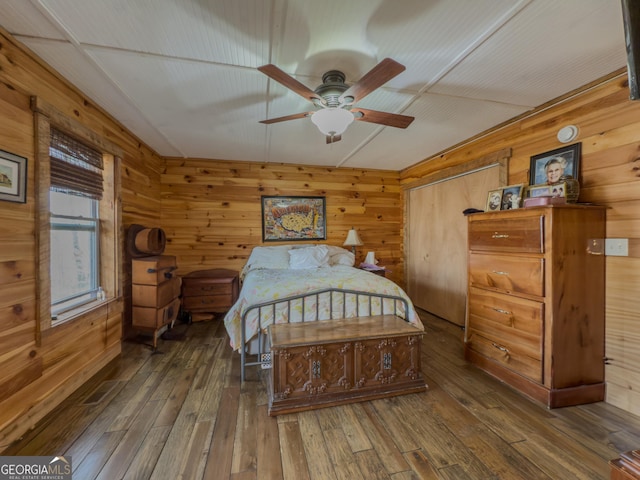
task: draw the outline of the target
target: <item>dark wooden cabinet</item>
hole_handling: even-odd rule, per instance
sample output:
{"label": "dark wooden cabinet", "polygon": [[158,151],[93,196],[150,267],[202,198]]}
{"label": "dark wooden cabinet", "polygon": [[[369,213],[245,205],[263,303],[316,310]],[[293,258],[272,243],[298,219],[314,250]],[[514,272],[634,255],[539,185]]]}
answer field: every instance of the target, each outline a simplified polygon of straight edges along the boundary
{"label": "dark wooden cabinet", "polygon": [[226,269],[207,269],[192,272],[182,277],[182,301],[183,309],[190,313],[223,313],[229,310],[237,300],[239,292],[239,275],[237,271]]}
{"label": "dark wooden cabinet", "polygon": [[465,357],[488,372],[551,408],[604,400],[604,264],[605,210],[601,207],[567,204],[470,215],[468,219],[468,300],[465,339]]}
{"label": "dark wooden cabinet", "polygon": [[269,327],[272,367],[269,377],[269,414],[273,415],[378,398],[424,391],[426,387],[421,371],[420,356],[423,331],[411,324],[393,315],[375,316],[292,324],[276,324]]}

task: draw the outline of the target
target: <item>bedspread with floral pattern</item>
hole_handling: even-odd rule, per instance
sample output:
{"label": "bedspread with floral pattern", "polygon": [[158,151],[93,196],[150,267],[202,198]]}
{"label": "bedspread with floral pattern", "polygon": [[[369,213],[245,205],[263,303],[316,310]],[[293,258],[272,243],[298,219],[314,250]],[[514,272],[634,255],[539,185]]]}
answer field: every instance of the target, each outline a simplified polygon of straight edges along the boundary
{"label": "bedspread with floral pattern", "polygon": [[[334,288],[398,296],[406,299],[410,310],[405,315],[403,302],[398,302],[397,315],[424,329],[420,319],[406,293],[397,285],[389,279],[352,267],[336,265],[335,266],[312,269],[255,269],[246,273],[238,300],[225,317],[224,322],[229,335],[232,348],[238,351],[242,342],[241,329],[242,316],[250,306],[283,298],[330,288]],[[330,318],[343,318],[394,313],[393,300],[383,299],[384,312],[381,310],[380,299],[369,299],[352,295],[345,296],[333,294],[331,300],[328,293],[307,298],[303,304],[299,299],[288,308],[284,305],[265,308],[258,315],[258,310],[253,310],[247,315],[245,341],[251,340],[261,328],[264,332],[268,326],[274,323],[301,322],[303,308],[305,321],[324,320]]]}

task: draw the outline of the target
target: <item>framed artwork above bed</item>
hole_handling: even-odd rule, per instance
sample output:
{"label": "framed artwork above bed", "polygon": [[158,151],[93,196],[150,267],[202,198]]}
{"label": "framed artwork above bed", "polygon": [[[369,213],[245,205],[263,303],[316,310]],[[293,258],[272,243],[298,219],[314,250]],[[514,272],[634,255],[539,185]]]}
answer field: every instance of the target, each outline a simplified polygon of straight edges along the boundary
{"label": "framed artwork above bed", "polygon": [[261,196],[262,208],[262,242],[281,241],[312,240],[326,240],[326,212],[325,197],[285,196]]}

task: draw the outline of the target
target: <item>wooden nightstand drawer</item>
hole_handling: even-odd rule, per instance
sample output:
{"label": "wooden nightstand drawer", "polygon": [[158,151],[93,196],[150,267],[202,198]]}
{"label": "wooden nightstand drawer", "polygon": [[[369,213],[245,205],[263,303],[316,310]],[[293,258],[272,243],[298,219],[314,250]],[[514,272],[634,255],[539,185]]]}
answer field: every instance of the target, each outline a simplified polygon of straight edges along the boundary
{"label": "wooden nightstand drawer", "polygon": [[190,297],[212,295],[223,295],[231,298],[234,290],[234,278],[225,279],[226,283],[220,282],[210,283],[202,279],[197,282],[189,282],[183,289],[183,296]]}
{"label": "wooden nightstand drawer", "polygon": [[188,311],[212,311],[225,310],[230,309],[234,302],[230,293],[226,295],[211,295],[189,296],[183,298],[183,308]]}

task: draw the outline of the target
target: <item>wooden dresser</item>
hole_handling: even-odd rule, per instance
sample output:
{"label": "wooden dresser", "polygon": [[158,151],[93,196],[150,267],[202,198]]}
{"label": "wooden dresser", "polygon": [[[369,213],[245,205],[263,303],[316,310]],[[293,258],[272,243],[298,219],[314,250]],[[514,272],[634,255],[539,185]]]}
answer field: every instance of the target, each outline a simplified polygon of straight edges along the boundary
{"label": "wooden dresser", "polygon": [[176,319],[180,308],[180,277],[173,275],[176,268],[176,261],[175,256],[161,255],[132,259],[132,325],[136,330],[153,334],[153,349],[157,349],[157,337],[167,329],[168,325]]}
{"label": "wooden dresser", "polygon": [[219,269],[215,269],[201,270],[192,272],[182,277],[182,295],[183,309],[190,313],[198,313],[202,312],[211,313],[223,313],[229,310],[237,300],[239,292],[239,276],[238,272],[234,270],[217,268]]}
{"label": "wooden dresser", "polygon": [[465,358],[484,370],[551,408],[600,401],[604,400],[604,267],[605,209],[601,207],[566,204],[469,215],[468,220],[468,299],[465,338]]}

